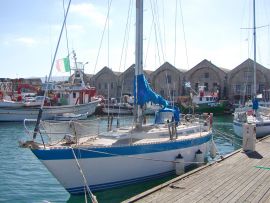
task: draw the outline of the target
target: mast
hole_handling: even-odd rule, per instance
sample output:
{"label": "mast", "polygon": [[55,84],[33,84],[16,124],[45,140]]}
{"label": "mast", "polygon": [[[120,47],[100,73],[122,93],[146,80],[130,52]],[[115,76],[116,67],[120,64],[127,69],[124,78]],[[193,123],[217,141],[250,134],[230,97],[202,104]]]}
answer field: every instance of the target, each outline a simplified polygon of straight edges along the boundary
{"label": "mast", "polygon": [[253,34],[254,50],[254,65],[253,63],[254,71],[254,87],[253,98],[255,99],[257,94],[256,93],[256,27],[255,12],[255,0],[253,0]]}
{"label": "mast", "polygon": [[[143,0],[136,0],[136,33],[135,52],[135,65],[136,91],[136,96],[138,96],[138,89],[137,76],[143,74],[143,60],[142,62],[143,54]],[[136,127],[139,128],[142,126],[142,108],[136,102],[135,105],[135,110],[136,118],[135,116]],[[138,101],[138,98],[136,98],[136,101]]]}

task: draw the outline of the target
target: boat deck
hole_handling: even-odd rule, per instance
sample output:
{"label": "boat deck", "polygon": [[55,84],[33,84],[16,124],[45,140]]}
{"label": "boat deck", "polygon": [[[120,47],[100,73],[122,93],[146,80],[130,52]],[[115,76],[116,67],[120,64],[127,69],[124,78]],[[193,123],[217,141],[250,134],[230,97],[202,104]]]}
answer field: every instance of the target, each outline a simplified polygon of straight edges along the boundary
{"label": "boat deck", "polygon": [[[132,137],[127,136],[124,138],[120,139],[116,139],[112,137],[107,137],[109,138],[103,137],[98,137],[91,139],[87,139],[87,137],[84,141],[80,141],[80,143],[79,147],[87,146],[102,147],[114,146],[129,145],[141,145],[155,143],[167,142],[171,141],[168,132],[166,131],[166,133],[162,134],[161,132],[159,137],[156,132],[150,134],[148,137],[142,138],[138,135],[134,135],[134,133]],[[210,133],[207,131],[205,132],[195,132],[191,134],[188,136],[183,135],[179,135],[177,139],[174,136],[173,141],[187,140],[197,138],[201,136],[205,136]]]}
{"label": "boat deck", "polygon": [[244,152],[243,150],[239,150],[219,161],[199,168],[176,178],[125,201],[123,202],[189,202],[252,202],[270,202],[270,135],[256,143],[256,152]]}
{"label": "boat deck", "polygon": [[[168,130],[168,124],[154,125],[152,124],[148,125],[144,125],[141,129],[137,129],[130,127],[124,127],[118,128],[108,132],[95,132],[95,129],[92,133],[87,123],[82,123],[77,121],[71,122],[61,122],[61,123],[52,121],[54,122],[43,122],[44,134],[48,134],[52,141],[49,145],[49,147],[54,147],[58,148],[71,146],[76,147],[103,147],[129,145],[140,145],[158,143],[173,141],[178,141],[194,139],[200,137],[204,137],[212,133],[208,126],[203,125],[197,122],[191,123],[184,123],[176,127],[176,133],[172,126]],[[42,148],[44,147],[42,143],[37,144]],[[172,138],[169,137],[171,133]],[[55,133],[51,133],[52,130]]]}

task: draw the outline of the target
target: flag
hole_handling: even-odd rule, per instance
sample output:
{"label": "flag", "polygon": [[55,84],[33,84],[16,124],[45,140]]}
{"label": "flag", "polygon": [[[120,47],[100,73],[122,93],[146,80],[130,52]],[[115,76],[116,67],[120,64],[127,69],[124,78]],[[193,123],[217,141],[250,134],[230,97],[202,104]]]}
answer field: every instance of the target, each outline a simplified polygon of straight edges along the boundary
{"label": "flag", "polygon": [[185,82],[185,87],[191,87],[191,83],[189,82]]}
{"label": "flag", "polygon": [[70,70],[70,62],[68,57],[67,57],[65,58],[64,58],[56,60],[56,69],[60,72],[69,72]]}

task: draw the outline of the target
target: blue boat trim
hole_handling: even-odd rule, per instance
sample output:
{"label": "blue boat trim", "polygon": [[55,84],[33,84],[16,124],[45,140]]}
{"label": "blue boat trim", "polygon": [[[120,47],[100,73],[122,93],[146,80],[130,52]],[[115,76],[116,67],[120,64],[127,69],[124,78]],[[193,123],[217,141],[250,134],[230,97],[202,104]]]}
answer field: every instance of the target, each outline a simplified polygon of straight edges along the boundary
{"label": "blue boat trim", "polygon": [[[95,148],[91,147],[87,148],[82,148],[78,149],[74,148],[74,151],[78,159],[79,158],[93,158],[110,157],[119,155],[123,156],[130,155],[134,155],[152,153],[156,153],[160,152],[173,150],[178,149],[182,149],[200,145],[206,143],[211,140],[212,134],[210,133],[206,136],[191,139],[176,141],[171,141],[164,143],[159,143],[139,145],[128,146],[106,147]],[[38,159],[43,160],[61,160],[74,159],[74,156],[70,148],[56,149],[50,148],[52,149],[32,149],[32,152],[36,155]]]}
{"label": "blue boat trim", "polygon": [[[131,184],[133,184],[147,181],[164,177],[175,174],[175,171],[169,171],[167,172],[161,173],[153,175],[143,177],[132,179],[107,183],[104,184],[92,185],[89,186],[92,192],[93,191],[98,191],[105,190],[111,188],[119,187]],[[73,195],[77,195],[81,194],[85,192],[85,186],[80,186],[82,187],[66,188],[66,189],[69,193]]]}

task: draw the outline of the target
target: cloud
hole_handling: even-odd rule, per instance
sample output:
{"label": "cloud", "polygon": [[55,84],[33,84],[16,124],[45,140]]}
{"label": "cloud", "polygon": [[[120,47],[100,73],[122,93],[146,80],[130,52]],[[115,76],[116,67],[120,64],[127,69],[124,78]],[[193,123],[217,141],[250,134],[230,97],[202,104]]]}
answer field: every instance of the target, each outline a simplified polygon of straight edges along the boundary
{"label": "cloud", "polygon": [[32,46],[38,43],[37,42],[35,39],[28,37],[21,37],[16,39],[15,40],[15,41],[27,46]]}
{"label": "cloud", "polygon": [[101,12],[93,5],[89,3],[84,3],[80,4],[72,5],[70,9],[70,13],[72,13],[86,17],[90,18],[93,22],[99,25],[104,25],[106,20],[106,15]]}

